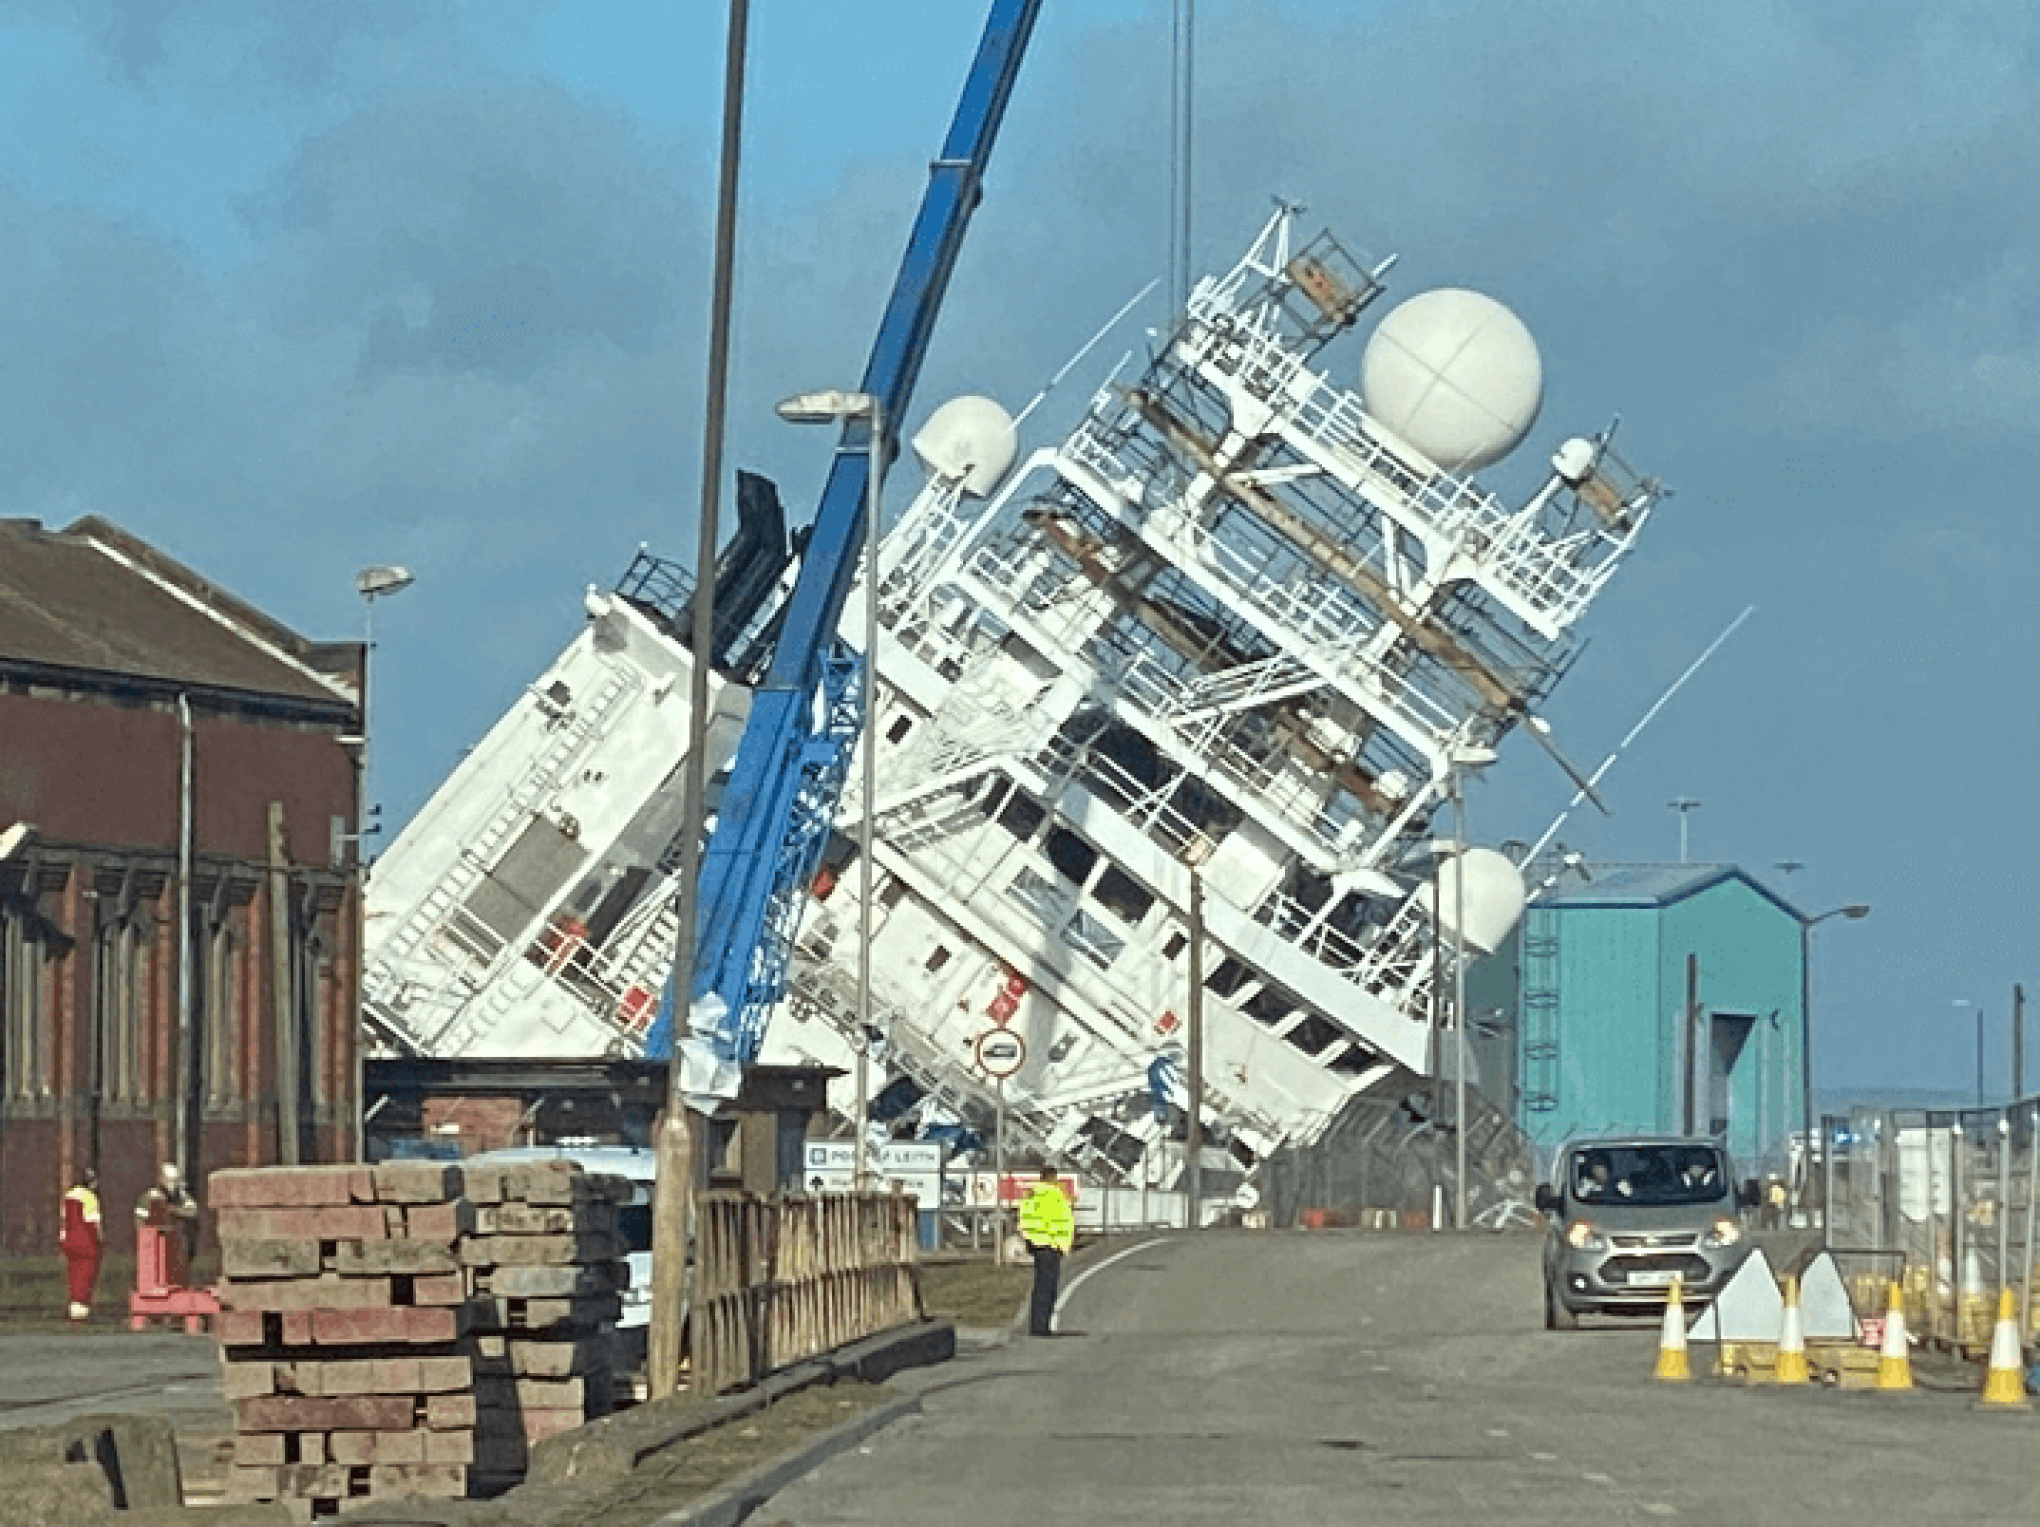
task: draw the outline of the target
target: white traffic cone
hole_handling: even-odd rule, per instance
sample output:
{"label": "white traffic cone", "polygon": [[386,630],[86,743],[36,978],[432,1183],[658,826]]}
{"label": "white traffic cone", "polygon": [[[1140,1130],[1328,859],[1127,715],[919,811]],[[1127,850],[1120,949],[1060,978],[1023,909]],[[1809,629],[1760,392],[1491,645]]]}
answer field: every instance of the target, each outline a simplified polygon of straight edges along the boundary
{"label": "white traffic cone", "polygon": [[1789,1276],[1784,1282],[1784,1303],[1775,1369],[1775,1382],[1781,1385],[1806,1385],[1811,1381],[1803,1331],[1798,1278]]}
{"label": "white traffic cone", "polygon": [[1909,1337],[1906,1328],[1902,1288],[1896,1280],[1889,1284],[1888,1309],[1883,1331],[1878,1374],[1875,1389],[1891,1391],[1910,1391],[1914,1387],[1909,1354]]}
{"label": "white traffic cone", "polygon": [[2012,1290],[2008,1286],[2001,1289],[1997,1320],[1993,1329],[1989,1369],[1979,1403],[1980,1408],[2032,1409],[2026,1394],[2025,1371],[2017,1325],[2016,1304]]}
{"label": "white traffic cone", "polygon": [[1662,1325],[1660,1347],[1654,1377],[1656,1381],[1668,1383],[1687,1383],[1691,1377],[1682,1295],[1682,1282],[1675,1279],[1671,1286]]}

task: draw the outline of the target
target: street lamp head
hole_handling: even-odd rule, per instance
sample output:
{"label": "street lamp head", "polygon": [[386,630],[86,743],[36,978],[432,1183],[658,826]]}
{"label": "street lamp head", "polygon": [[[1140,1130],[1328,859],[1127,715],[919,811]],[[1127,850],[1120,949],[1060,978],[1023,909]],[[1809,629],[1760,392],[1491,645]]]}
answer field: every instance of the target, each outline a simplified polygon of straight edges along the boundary
{"label": "street lamp head", "polygon": [[396,593],[410,586],[416,579],[408,568],[397,565],[372,565],[361,570],[356,577],[356,591],[367,599]]}
{"label": "street lamp head", "polygon": [[1869,915],[1871,908],[1869,904],[1850,904],[1840,909],[1843,916],[1851,920],[1859,920]]}
{"label": "street lamp head", "polygon": [[828,423],[871,418],[877,412],[880,400],[872,393],[837,389],[826,389],[796,394],[781,400],[775,407],[780,418],[793,423]]}

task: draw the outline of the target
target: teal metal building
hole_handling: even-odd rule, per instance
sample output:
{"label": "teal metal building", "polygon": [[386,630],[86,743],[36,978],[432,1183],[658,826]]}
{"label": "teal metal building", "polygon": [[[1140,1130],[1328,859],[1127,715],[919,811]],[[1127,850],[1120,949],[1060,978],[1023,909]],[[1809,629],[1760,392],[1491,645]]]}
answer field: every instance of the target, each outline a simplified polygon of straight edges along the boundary
{"label": "teal metal building", "polygon": [[1546,889],[1527,906],[1512,946],[1493,961],[1469,1007],[1477,1022],[1484,1001],[1496,1030],[1514,1029],[1514,1109],[1525,1132],[1545,1152],[1573,1136],[1610,1131],[1700,1132],[1721,1136],[1748,1168],[1781,1154],[1786,1137],[1800,1126],[1805,1055],[1805,919],[1796,909],[1737,867],[1713,863],[1595,867],[1588,881]]}

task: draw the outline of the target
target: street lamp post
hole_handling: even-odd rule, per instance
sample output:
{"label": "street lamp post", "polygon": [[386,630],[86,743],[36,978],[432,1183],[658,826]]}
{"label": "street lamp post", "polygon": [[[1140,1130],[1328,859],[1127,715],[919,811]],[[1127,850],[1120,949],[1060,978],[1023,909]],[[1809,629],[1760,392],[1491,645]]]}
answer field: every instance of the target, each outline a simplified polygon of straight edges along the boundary
{"label": "street lamp post", "polygon": [[[862,698],[864,733],[861,742],[861,816],[858,845],[863,876],[860,889],[857,985],[856,1104],[853,1180],[859,1192],[866,1186],[870,1093],[869,1060],[872,990],[871,975],[875,878],[876,754],[875,721],[879,626],[879,551],[885,420],[882,400],[873,394],[832,389],[795,395],[781,401],[776,408],[782,418],[795,423],[865,423],[867,463],[865,526]],[[848,428],[838,450],[855,449]]]}
{"label": "street lamp post", "polygon": [[[1869,904],[1846,904],[1801,921],[1802,1010],[1801,1015],[1802,1128],[1808,1166],[1805,1186],[1810,1196],[1814,1141],[1811,1027],[1811,954],[1813,930],[1821,923],[1836,917],[1859,920],[1870,914]],[[1826,1147],[1824,1143],[1820,1154],[1824,1188],[1828,1171]],[[1823,1224],[1823,1236],[1828,1228]]]}
{"label": "street lamp post", "polygon": [[354,584],[364,603],[364,638],[360,682],[361,738],[356,833],[356,857],[365,878],[369,857],[366,840],[380,829],[374,823],[379,813],[370,785],[371,741],[372,737],[370,675],[374,642],[374,601],[400,592],[415,583],[415,576],[404,566],[374,565],[361,569]]}
{"label": "street lamp post", "polygon": [[1455,1160],[1454,1229],[1464,1231],[1468,1224],[1465,1102],[1466,1098],[1467,1038],[1465,985],[1466,967],[1464,857],[1469,845],[1462,770],[1492,762],[1496,754],[1490,748],[1469,744],[1455,744],[1447,754],[1447,788],[1453,809],[1454,836],[1451,847],[1454,880],[1453,933],[1454,1114]]}
{"label": "street lamp post", "polygon": [[1682,796],[1668,802],[1668,807],[1678,813],[1679,829],[1679,863],[1687,863],[1689,855],[1688,817],[1691,812],[1700,808],[1703,804],[1699,799]]}
{"label": "street lamp post", "polygon": [[[365,890],[371,862],[369,839],[378,829],[379,808],[374,799],[371,784],[372,737],[370,672],[374,647],[374,611],[376,599],[393,595],[411,586],[416,579],[409,569],[399,565],[372,565],[359,570],[354,585],[364,604],[364,642],[359,676],[361,724],[354,847],[357,916],[365,921]],[[356,1161],[366,1161],[365,1069],[362,1038],[360,973],[363,964],[358,955],[354,963],[356,974],[354,1048],[354,1140]]]}
{"label": "street lamp post", "polygon": [[1984,1107],[1986,1094],[1985,1077],[1985,1033],[1984,1008],[1970,999],[1954,999],[1952,1007],[1972,1009],[1975,1016],[1976,1090],[1976,1103],[1979,1108]]}

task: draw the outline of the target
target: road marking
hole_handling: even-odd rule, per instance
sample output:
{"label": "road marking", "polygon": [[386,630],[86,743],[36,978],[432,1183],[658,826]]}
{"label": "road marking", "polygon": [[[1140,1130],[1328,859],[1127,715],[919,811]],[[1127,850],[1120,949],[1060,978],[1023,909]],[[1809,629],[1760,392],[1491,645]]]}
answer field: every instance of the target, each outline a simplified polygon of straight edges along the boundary
{"label": "road marking", "polygon": [[1161,1243],[1162,1238],[1155,1238],[1126,1248],[1103,1261],[1082,1270],[1062,1289],[1055,1306],[1052,1327],[1059,1327],[1062,1312],[1069,1299],[1090,1276],[1137,1252]]}

